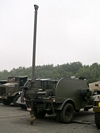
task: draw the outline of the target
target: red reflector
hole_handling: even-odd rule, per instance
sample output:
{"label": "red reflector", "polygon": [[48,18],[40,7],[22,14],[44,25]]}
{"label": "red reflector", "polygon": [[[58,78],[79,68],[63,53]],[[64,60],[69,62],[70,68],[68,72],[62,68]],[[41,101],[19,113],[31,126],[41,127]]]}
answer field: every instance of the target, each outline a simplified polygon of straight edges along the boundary
{"label": "red reflector", "polygon": [[50,102],[53,102],[52,98],[51,100],[50,98]]}
{"label": "red reflector", "polygon": [[25,100],[23,96],[22,99],[23,102]]}
{"label": "red reflector", "polygon": [[27,108],[28,111],[31,111],[31,108]]}

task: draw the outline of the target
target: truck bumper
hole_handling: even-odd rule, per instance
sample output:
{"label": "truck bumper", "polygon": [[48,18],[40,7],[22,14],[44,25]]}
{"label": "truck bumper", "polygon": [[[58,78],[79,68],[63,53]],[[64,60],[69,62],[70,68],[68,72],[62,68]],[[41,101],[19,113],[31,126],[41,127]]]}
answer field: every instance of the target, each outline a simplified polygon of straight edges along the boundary
{"label": "truck bumper", "polygon": [[100,107],[96,106],[94,106],[93,109],[94,112],[100,112]]}
{"label": "truck bumper", "polygon": [[7,99],[7,96],[2,96],[1,99]]}

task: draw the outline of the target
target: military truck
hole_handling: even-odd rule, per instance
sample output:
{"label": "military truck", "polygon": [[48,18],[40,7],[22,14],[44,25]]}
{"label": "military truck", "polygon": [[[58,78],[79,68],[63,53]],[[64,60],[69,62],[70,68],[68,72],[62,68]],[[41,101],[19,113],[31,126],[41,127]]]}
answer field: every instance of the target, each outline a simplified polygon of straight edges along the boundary
{"label": "military truck", "polygon": [[77,78],[72,79],[70,78],[62,78],[58,80],[52,79],[40,79],[36,80],[35,77],[35,63],[36,45],[36,33],[37,19],[37,15],[38,5],[34,5],[35,11],[34,28],[33,49],[32,72],[32,76],[31,81],[26,82],[24,86],[23,93],[27,107],[27,111],[28,109],[30,112],[30,117],[29,122],[32,124],[34,122],[35,118],[42,118],[47,114],[56,116],[56,119],[61,122],[66,123],[70,123],[72,120],[74,116],[74,112],[77,111],[77,112],[81,110],[80,109],[84,108],[84,110],[87,110],[93,107],[93,102],[95,97],[94,92],[93,90],[89,89],[89,87],[88,83],[86,79],[82,77],[77,79]]}
{"label": "military truck", "polygon": [[8,77],[8,79],[7,83],[0,85],[0,90],[3,90],[2,93],[1,99],[3,104],[6,105],[10,105],[10,103],[13,103],[15,107],[16,106],[19,104],[16,104],[16,100],[18,99],[19,95],[19,91],[21,91],[24,85],[27,80],[27,76],[17,76],[15,77]]}
{"label": "military truck", "polygon": [[93,91],[89,89],[87,80],[83,79],[81,79],[61,78],[60,80],[44,79],[36,80],[34,89],[32,89],[32,85],[28,83],[24,89],[24,95],[26,99],[27,109],[28,110],[30,111],[31,116],[30,123],[33,123],[34,119],[37,118],[43,118],[46,114],[50,115],[54,115],[59,122],[68,123],[69,123],[72,121],[75,111],[80,111],[80,109],[84,108],[86,111],[91,108],[93,107],[93,103],[95,96]]}
{"label": "military truck", "polygon": [[94,113],[95,123],[98,129],[100,129],[100,84],[95,84],[96,87],[98,87],[98,92],[97,90],[98,94],[98,96],[97,94],[94,100],[94,104],[93,109]]}
{"label": "military truck", "polygon": [[[4,89],[0,88],[0,103],[1,101],[1,97],[4,93]],[[0,80],[0,85],[7,83],[7,80]]]}

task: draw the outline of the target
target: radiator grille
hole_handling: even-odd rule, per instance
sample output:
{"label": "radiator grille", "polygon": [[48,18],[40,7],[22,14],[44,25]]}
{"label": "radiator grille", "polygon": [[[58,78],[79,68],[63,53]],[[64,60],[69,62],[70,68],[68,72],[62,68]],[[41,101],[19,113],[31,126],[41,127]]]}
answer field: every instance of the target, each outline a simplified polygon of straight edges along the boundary
{"label": "radiator grille", "polygon": [[6,93],[6,87],[0,87],[0,95],[2,95]]}

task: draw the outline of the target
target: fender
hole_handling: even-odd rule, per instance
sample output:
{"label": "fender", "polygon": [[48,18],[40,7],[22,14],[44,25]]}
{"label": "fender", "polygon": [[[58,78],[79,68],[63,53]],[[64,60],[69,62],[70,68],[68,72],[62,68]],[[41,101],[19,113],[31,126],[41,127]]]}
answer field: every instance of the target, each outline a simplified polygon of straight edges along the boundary
{"label": "fender", "polygon": [[16,92],[15,92],[9,96],[14,96],[20,93],[18,92],[20,91]]}
{"label": "fender", "polygon": [[61,104],[57,107],[57,110],[62,110],[62,109],[66,103],[71,103],[73,106],[75,110],[75,104],[73,100],[69,98],[67,99]]}

